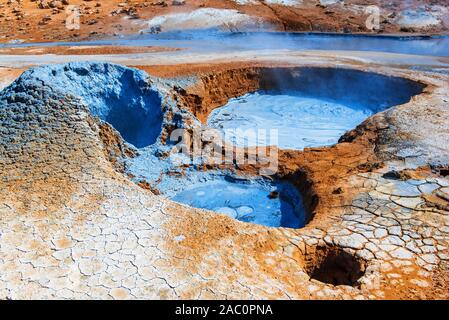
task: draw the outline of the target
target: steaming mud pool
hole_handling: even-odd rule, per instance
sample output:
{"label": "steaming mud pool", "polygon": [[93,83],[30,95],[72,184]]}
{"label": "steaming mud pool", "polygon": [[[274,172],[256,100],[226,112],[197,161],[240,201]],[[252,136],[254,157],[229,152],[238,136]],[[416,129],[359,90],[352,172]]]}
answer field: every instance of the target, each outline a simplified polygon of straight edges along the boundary
{"label": "steaming mud pool", "polygon": [[[254,146],[275,145],[285,149],[296,149],[301,150],[308,147],[315,147],[335,144],[345,132],[355,127],[373,114],[373,110],[363,106],[350,106],[329,100],[304,96],[293,92],[289,93],[277,94],[273,92],[254,92],[231,100],[224,106],[213,111],[208,119],[208,125],[221,131],[229,141],[239,146]],[[248,135],[249,130],[267,132],[267,134],[255,135]],[[273,129],[278,131],[278,138],[274,135],[270,136],[268,132]]]}

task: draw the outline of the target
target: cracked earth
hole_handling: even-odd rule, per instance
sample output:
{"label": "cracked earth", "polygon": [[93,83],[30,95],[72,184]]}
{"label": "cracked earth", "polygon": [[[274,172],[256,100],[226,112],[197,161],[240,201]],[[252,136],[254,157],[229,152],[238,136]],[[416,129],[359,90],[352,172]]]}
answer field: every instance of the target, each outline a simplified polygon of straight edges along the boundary
{"label": "cracked earth", "polygon": [[[405,78],[423,84],[423,92],[405,104],[388,109],[369,118],[354,130],[345,134],[336,146],[306,149],[302,151],[280,150],[279,177],[295,184],[304,196],[304,201],[310,212],[309,223],[302,229],[272,228],[240,222],[223,215],[178,204],[137,185],[118,164],[126,155],[126,147],[120,135],[107,124],[92,115],[87,107],[75,96],[61,96],[47,84],[26,86],[17,81],[11,95],[0,92],[0,297],[4,299],[62,298],[67,299],[406,299],[449,299],[449,181],[448,176],[449,98],[447,58],[416,58],[413,62],[424,67],[419,71],[407,65],[407,56],[376,56],[358,53],[281,52],[262,55],[255,62],[251,54],[233,55],[234,63],[219,60],[186,64],[182,57],[155,61],[117,56],[120,63],[136,66],[148,72],[151,85],[165,85],[168,99],[201,120],[215,107],[260,85],[247,75],[264,68],[317,67],[335,67],[367,71]],[[30,66],[25,64],[11,67],[4,81],[8,84],[23,70]],[[231,168],[238,174],[253,174],[255,167]]]}

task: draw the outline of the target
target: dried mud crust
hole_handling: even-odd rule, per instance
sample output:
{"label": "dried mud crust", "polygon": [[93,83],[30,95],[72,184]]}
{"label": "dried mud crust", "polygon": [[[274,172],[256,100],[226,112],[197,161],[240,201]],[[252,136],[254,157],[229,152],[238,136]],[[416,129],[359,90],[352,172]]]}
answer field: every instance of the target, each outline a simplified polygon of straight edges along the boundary
{"label": "dried mud crust", "polygon": [[[280,176],[295,183],[301,188],[313,217],[306,228],[298,230],[269,228],[242,223],[223,216],[182,206],[153,195],[127,179],[110,159],[127,153],[115,130],[92,118],[78,99],[56,93],[49,86],[17,87],[8,95],[0,94],[0,167],[2,174],[0,193],[0,295],[4,298],[192,298],[281,298],[304,299],[399,298],[403,299],[448,298],[448,250],[449,230],[448,211],[428,205],[427,196],[448,193],[449,182],[444,175],[444,159],[449,159],[440,137],[446,136],[448,113],[443,102],[447,97],[446,78],[392,70],[397,75],[427,82],[427,90],[407,104],[388,110],[369,119],[334,147],[280,152]],[[336,269],[341,276],[327,280],[321,271]],[[241,84],[248,80],[246,75],[240,81],[236,72],[232,77]],[[198,82],[198,76],[191,82],[178,81],[178,85]],[[241,92],[225,93],[223,100]],[[237,168],[249,173],[257,168]],[[178,102],[188,107],[187,102],[179,98]],[[425,139],[429,132],[433,133],[431,140]]]}

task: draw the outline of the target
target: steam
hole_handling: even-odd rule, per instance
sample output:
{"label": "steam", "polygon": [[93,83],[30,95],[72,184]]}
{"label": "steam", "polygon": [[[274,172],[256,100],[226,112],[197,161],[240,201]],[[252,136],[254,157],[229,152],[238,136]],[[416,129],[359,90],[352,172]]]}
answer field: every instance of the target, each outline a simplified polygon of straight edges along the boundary
{"label": "steam", "polygon": [[218,29],[228,31],[234,31],[255,29],[259,30],[263,28],[264,23],[262,19],[242,13],[236,10],[232,9],[201,8],[190,12],[167,14],[169,15],[156,16],[148,22],[148,28],[142,31],[149,33],[157,33],[171,31],[203,29]]}

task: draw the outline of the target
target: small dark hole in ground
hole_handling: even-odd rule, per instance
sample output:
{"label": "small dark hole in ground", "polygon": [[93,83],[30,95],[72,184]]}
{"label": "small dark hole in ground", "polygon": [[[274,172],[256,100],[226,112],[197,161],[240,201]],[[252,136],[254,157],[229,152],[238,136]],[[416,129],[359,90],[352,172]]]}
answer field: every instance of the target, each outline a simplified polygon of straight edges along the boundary
{"label": "small dark hole in ground", "polygon": [[445,177],[449,176],[449,169],[441,169],[440,168],[439,173],[441,176]]}
{"label": "small dark hole in ground", "polygon": [[358,280],[365,274],[365,262],[362,260],[348,253],[337,247],[317,247],[314,253],[309,254],[307,263],[306,264],[306,270],[311,278],[321,282],[337,286],[341,285],[354,286],[358,286]]}

